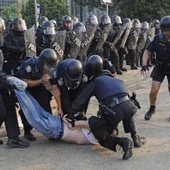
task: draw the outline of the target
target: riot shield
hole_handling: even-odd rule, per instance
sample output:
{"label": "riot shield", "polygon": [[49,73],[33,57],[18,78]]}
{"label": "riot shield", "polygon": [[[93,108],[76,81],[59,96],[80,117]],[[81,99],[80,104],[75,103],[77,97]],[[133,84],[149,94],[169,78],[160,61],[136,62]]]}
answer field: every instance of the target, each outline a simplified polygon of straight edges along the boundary
{"label": "riot shield", "polygon": [[80,50],[78,54],[78,55],[81,59],[82,57],[86,56],[88,50],[94,37],[96,29],[98,28],[91,25],[87,25],[86,28],[86,33],[83,34],[81,46]]}
{"label": "riot shield", "polygon": [[52,47],[56,52],[59,57],[59,61],[60,60],[63,58],[65,47],[66,34],[66,30],[62,31],[56,31],[55,40],[53,45],[52,46]]}
{"label": "riot shield", "polygon": [[71,58],[77,58],[78,54],[80,50],[82,41],[83,34],[84,33],[80,31],[78,27],[77,29],[73,30],[73,39],[70,51],[70,54]]}
{"label": "riot shield", "polygon": [[26,56],[35,56],[36,54],[36,49],[35,34],[35,27],[34,25],[29,29],[27,29],[24,33],[25,46],[26,50]]}
{"label": "riot shield", "polygon": [[100,35],[98,42],[96,46],[96,51],[100,51],[102,48],[107,39],[109,33],[111,28],[111,24],[107,24],[102,31],[102,33]]}
{"label": "riot shield", "polygon": [[132,26],[130,23],[126,23],[123,27],[125,27],[124,35],[123,36],[120,46],[120,48],[123,48],[124,50],[125,46],[125,45],[129,36]]}

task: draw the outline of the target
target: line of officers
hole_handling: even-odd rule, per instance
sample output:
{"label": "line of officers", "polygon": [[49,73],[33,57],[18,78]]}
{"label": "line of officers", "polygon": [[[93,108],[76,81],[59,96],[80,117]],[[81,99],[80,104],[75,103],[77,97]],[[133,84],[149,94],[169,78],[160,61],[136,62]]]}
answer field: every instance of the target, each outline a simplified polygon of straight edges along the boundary
{"label": "line of officers", "polygon": [[[137,134],[133,116],[136,112],[135,106],[129,99],[127,90],[121,81],[113,77],[111,73],[107,71],[102,71],[106,60],[106,69],[114,72],[113,67],[104,56],[103,40],[107,43],[108,36],[110,32],[111,26],[110,18],[107,14],[101,17],[100,30],[97,26],[103,36],[98,35],[98,40],[97,44],[95,38],[91,42],[91,46],[87,49],[90,50],[88,59],[86,60],[86,56],[77,56],[76,59],[71,58],[66,47],[62,61],[54,50],[48,46],[50,43],[45,40],[39,47],[43,47],[36,56],[26,58],[25,50],[26,51],[23,34],[26,29],[25,21],[21,18],[17,17],[12,22],[12,28],[5,33],[2,49],[4,53],[4,59],[2,54],[1,56],[0,69],[6,73],[1,73],[0,85],[0,123],[5,122],[7,133],[9,139],[7,143],[8,147],[28,147],[29,143],[23,140],[18,137],[20,133],[17,120],[15,107],[17,102],[15,95],[12,88],[6,84],[6,74],[10,75],[14,75],[22,79],[27,82],[29,93],[39,102],[43,109],[52,114],[50,103],[53,95],[57,103],[58,108],[58,112],[60,115],[69,114],[69,118],[74,127],[74,119],[87,119],[84,115],[87,109],[89,100],[92,95],[95,95],[100,103],[115,109],[114,114],[104,110],[102,113],[108,113],[105,115],[101,116],[101,119],[95,118],[91,119],[90,127],[101,145],[115,151],[115,146],[118,144],[124,149],[124,159],[127,159],[132,156],[132,144],[128,138],[120,138],[114,137],[111,133],[116,129],[119,122],[123,120],[125,132],[130,133],[136,147],[141,147],[143,143],[141,139]],[[24,127],[24,137],[30,141],[33,141],[37,138],[31,133],[32,127],[27,121],[21,109],[19,111]],[[49,27],[42,27],[42,33],[40,27],[37,30],[37,40],[39,36],[44,40],[45,36],[49,38],[53,37],[54,33],[53,24]],[[70,35],[70,30],[72,27],[72,21],[68,15],[63,18],[61,29],[68,29]],[[96,16],[93,15],[89,17],[93,25],[98,24]],[[5,26],[3,21],[1,18],[2,32],[3,33]],[[117,49],[110,42],[105,46],[112,45],[113,50]],[[117,88],[112,88],[109,83],[111,83]],[[84,95],[76,100],[74,100],[81,94]],[[125,107],[119,106],[125,103]],[[85,94],[81,93],[86,89]],[[66,42],[70,45],[71,42],[70,41]],[[98,48],[92,48],[95,47],[94,42]],[[115,64],[116,72],[118,68]],[[126,112],[122,109],[129,110]],[[102,28],[105,32],[101,31]],[[97,130],[100,129],[101,133]],[[75,113],[80,113],[76,115]]]}

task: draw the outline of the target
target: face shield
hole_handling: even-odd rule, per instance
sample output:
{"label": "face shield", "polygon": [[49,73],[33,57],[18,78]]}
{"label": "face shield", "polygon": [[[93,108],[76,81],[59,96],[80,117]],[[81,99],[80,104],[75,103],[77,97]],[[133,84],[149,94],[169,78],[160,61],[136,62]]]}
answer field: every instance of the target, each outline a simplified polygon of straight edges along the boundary
{"label": "face shield", "polygon": [[47,26],[49,27],[45,27],[43,31],[45,35],[55,35],[55,27],[53,26]]}
{"label": "face shield", "polygon": [[69,75],[66,71],[66,74],[64,78],[64,83],[67,88],[72,90],[78,88],[81,82],[82,76],[82,72],[76,72],[78,73],[72,72],[74,73],[69,73]]}
{"label": "face shield", "polygon": [[55,67],[57,66],[51,66],[45,63],[44,62],[43,69],[43,74],[46,75],[50,76],[50,78],[53,74],[55,70]]}
{"label": "face shield", "polygon": [[98,20],[96,16],[94,15],[92,15],[89,20],[90,20],[90,24],[94,25],[98,25]]}
{"label": "face shield", "polygon": [[114,19],[114,24],[122,24],[122,20],[121,20],[120,16],[115,16]]}
{"label": "face shield", "polygon": [[13,26],[13,30],[20,32],[25,32],[23,31],[27,30],[27,28],[25,20],[21,19],[16,20],[18,21],[14,21]]}
{"label": "face shield", "polygon": [[143,30],[148,30],[149,28],[149,24],[147,22],[143,22],[141,26]]}
{"label": "face shield", "polygon": [[103,25],[111,24],[111,20],[109,16],[105,16],[102,22]]}

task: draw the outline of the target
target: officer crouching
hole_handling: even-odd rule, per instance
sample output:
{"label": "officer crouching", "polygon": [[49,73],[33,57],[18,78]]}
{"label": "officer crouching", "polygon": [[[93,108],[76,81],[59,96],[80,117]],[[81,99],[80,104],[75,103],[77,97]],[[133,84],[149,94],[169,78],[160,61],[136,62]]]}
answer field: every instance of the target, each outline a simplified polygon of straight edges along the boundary
{"label": "officer crouching", "polygon": [[123,157],[124,161],[132,156],[132,148],[133,144],[130,138],[113,136],[112,133],[117,128],[119,123],[123,120],[123,125],[125,133],[130,133],[134,143],[134,147],[140,147],[145,143],[145,138],[141,138],[137,133],[133,117],[137,110],[136,105],[129,99],[127,90],[122,80],[116,79],[118,78],[113,77],[111,73],[102,69],[103,65],[102,58],[97,55],[93,55],[88,58],[86,68],[89,79],[90,80],[88,85],[72,104],[72,106],[69,112],[68,119],[71,119],[73,127],[74,123],[73,115],[79,111],[79,110],[93,94],[95,96],[100,104],[100,113],[101,111],[100,117],[93,116],[89,118],[89,122],[90,128],[92,132],[101,145],[113,151],[116,151],[116,145],[121,146],[124,152]]}

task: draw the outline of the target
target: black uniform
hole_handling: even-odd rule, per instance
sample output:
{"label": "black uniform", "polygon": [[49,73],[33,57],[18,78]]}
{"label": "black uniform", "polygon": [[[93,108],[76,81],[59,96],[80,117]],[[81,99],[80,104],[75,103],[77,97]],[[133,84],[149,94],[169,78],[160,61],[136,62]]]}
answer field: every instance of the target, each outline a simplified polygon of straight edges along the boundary
{"label": "black uniform", "polygon": [[[136,112],[136,107],[132,101],[128,98],[127,94],[127,90],[125,87],[124,83],[120,80],[116,78],[112,77],[111,73],[105,72],[101,74],[100,74],[92,79],[91,81],[83,91],[76,99],[72,104],[70,111],[69,110],[70,115],[75,113],[79,111],[79,110],[89,98],[93,95],[97,98],[98,102],[102,104],[105,107],[100,108],[101,115],[99,116],[102,118],[96,117],[94,116],[90,117],[89,122],[90,128],[93,133],[98,140],[101,145],[115,151],[115,146],[116,144],[120,144],[120,139],[116,137],[109,135],[114,131],[112,130],[116,129],[120,121],[123,121],[124,129],[126,133],[130,132],[132,136],[136,135],[136,131],[133,116]],[[111,112],[108,112],[105,108],[106,105],[109,109],[110,107]]]}
{"label": "black uniform", "polygon": [[[36,57],[32,57],[28,59],[19,67],[19,68],[17,72],[17,76],[20,78],[24,79],[39,80],[43,75],[42,62],[41,64],[40,58]],[[50,107],[50,102],[52,98],[50,91],[46,90],[44,84],[37,85],[39,86],[29,88],[29,86],[27,89],[32,96],[37,100],[43,109],[50,113],[52,113],[51,106]],[[25,133],[29,132],[32,128],[27,121],[22,111],[20,111],[21,116],[24,126]]]}
{"label": "black uniform", "polygon": [[147,48],[148,51],[153,53],[154,51],[156,54],[156,61],[155,66],[151,74],[152,79],[155,81],[161,82],[163,81],[165,76],[167,76],[168,82],[169,84],[170,82],[170,56],[169,58],[170,50],[170,42],[167,41],[164,35],[164,34],[161,33],[155,36],[153,41],[151,42],[150,43]]}
{"label": "black uniform", "polygon": [[[56,75],[53,76],[56,77],[50,80],[52,86],[53,85],[57,84],[58,88],[59,87],[61,94],[61,101],[62,107],[64,114],[66,114],[68,113],[73,101],[75,100],[75,99],[80,93],[86,85],[87,79],[88,78],[84,75],[82,75],[82,77],[80,85],[75,89],[68,89],[64,83],[65,76],[66,72],[65,71],[67,66],[70,62],[70,61],[74,59],[65,59],[58,64],[57,68]],[[82,108],[78,111],[82,112],[84,110],[86,112],[87,105],[86,104],[85,109]]]}
{"label": "black uniform", "polygon": [[24,38],[24,34],[23,32],[19,32],[12,30],[10,30],[4,38],[3,49],[4,57],[4,61],[3,70],[8,74],[14,74],[16,71],[16,69],[26,57],[25,42]]}

